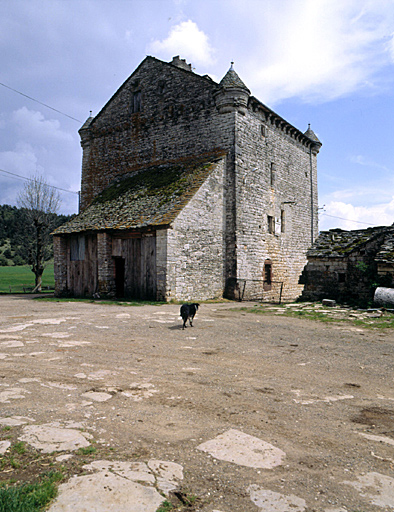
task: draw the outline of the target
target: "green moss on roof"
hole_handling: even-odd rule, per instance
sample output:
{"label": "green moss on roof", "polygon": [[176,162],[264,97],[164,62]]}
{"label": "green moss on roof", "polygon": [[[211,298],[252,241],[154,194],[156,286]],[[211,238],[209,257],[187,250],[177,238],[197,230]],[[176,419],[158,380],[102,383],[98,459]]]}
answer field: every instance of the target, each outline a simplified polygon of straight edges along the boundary
{"label": "green moss on roof", "polygon": [[192,185],[194,176],[193,175],[197,168],[200,173],[211,164],[206,164],[202,166],[181,166],[179,165],[154,167],[138,173],[132,176],[125,178],[110,186],[94,199],[93,204],[103,204],[109,201],[114,201],[124,194],[127,194],[129,199],[133,200],[144,197],[157,196],[161,197],[161,204],[171,200],[172,196],[181,196],[185,191],[188,185]]}
{"label": "green moss on roof", "polygon": [[114,230],[137,229],[150,226],[155,227],[169,225],[176,217],[201,186],[220,160],[217,156],[203,161],[197,160],[172,164],[164,164],[146,168],[127,176],[120,177],[95,198],[88,207],[71,221],[57,229],[53,234],[61,234],[110,229]]}
{"label": "green moss on roof", "polygon": [[[361,230],[355,230],[349,231],[338,229],[322,232],[321,233],[307,253],[307,257],[340,258],[344,257],[355,251],[360,249],[369,242],[380,236],[387,245],[387,249],[383,244],[387,251],[391,250],[394,244],[391,241],[393,229],[390,225],[390,227],[373,227]],[[380,251],[380,259],[384,258],[383,251]]]}

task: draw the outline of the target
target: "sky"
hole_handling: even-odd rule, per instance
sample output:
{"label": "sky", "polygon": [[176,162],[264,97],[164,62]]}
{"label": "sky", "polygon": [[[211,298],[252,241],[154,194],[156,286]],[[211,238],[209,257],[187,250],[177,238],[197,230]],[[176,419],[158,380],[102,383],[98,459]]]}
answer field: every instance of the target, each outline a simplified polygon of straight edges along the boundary
{"label": "sky", "polygon": [[77,213],[82,154],[78,130],[92,111],[95,116],[147,55],[166,61],[177,55],[191,63],[195,72],[220,81],[233,61],[235,70],[254,96],[302,131],[306,131],[309,123],[323,144],[318,157],[319,209],[319,229],[361,229],[369,226],[390,225],[394,222],[394,0],[0,0],[0,204],[16,205],[26,177],[41,176],[51,185],[60,188],[61,213]]}

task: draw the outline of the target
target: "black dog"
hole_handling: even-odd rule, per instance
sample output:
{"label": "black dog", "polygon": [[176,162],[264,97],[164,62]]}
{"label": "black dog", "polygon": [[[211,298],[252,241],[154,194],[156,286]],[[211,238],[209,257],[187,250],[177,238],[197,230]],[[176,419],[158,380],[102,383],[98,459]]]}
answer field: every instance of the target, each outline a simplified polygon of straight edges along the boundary
{"label": "black dog", "polygon": [[192,322],[199,306],[197,302],[192,304],[184,304],[181,306],[180,313],[181,318],[182,316],[183,322],[183,330],[186,326],[187,328],[186,323],[189,318],[190,327],[191,326],[192,328]]}

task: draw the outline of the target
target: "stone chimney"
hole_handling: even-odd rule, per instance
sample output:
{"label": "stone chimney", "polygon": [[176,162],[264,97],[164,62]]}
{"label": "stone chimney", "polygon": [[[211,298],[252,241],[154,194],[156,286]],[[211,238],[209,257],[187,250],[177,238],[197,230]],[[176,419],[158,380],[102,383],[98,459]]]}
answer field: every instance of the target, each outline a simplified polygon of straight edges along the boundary
{"label": "stone chimney", "polygon": [[192,65],[187,63],[185,59],[180,59],[180,58],[179,54],[178,56],[174,56],[171,62],[169,63],[171,64],[187,71],[192,71]]}

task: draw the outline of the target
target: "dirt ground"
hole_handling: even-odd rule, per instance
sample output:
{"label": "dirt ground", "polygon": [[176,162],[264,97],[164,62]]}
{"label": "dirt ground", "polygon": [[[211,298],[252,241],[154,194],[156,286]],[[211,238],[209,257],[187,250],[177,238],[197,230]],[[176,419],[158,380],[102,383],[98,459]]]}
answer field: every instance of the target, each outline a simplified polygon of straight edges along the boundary
{"label": "dirt ground", "polygon": [[[76,427],[95,449],[91,453],[64,449],[55,456],[73,454],[58,461],[49,449],[48,455],[18,467],[0,465],[0,481],[22,480],[49,464],[51,468],[63,467],[69,476],[82,473],[81,464],[97,460],[146,461],[153,459],[175,462],[183,467],[183,478],[169,498],[179,509],[211,512],[288,511],[361,512],[394,510],[394,332],[389,329],[382,331],[357,327],[347,323],[329,324],[299,318],[287,318],[268,309],[263,316],[239,310],[245,303],[202,304],[192,327],[182,331],[178,305],[129,307],[78,302],[44,302],[16,296],[0,296],[0,416],[1,440],[13,444],[21,440],[28,441],[29,427],[44,425]],[[198,446],[230,431],[252,436],[281,450],[282,456],[274,467],[252,466],[201,450]],[[46,450],[34,448],[43,455]]]}

